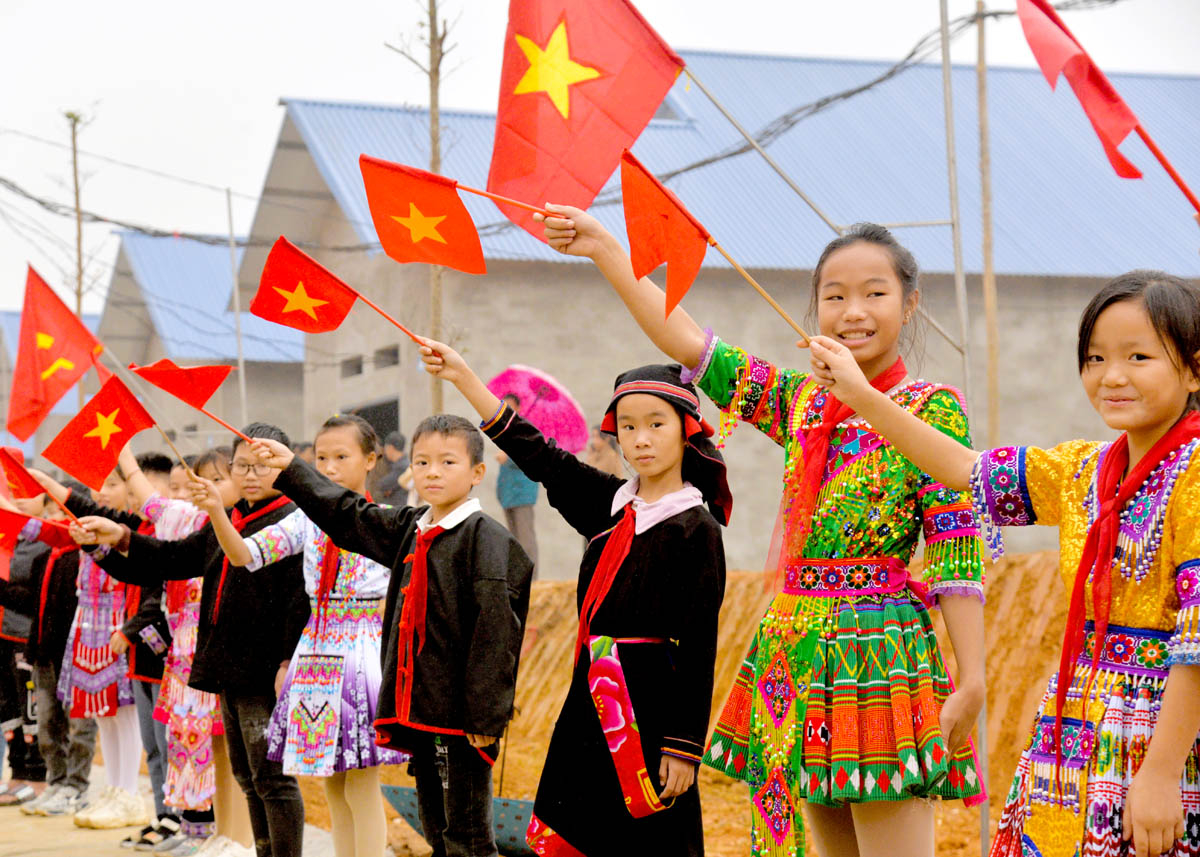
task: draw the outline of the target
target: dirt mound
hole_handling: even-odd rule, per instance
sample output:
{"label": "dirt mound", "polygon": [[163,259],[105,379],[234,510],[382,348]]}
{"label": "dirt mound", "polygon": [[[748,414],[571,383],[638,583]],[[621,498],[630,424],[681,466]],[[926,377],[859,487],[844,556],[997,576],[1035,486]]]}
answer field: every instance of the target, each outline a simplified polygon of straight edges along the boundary
{"label": "dirt mound", "polygon": [[[992,833],[1019,754],[1027,739],[1030,722],[1057,657],[1065,614],[1065,600],[1055,552],[1009,556],[990,569],[985,616],[987,641],[989,786]],[[496,785],[506,797],[533,798],[548,739],[569,684],[572,647],[576,629],[574,581],[540,581],[534,584],[516,699],[518,713],[512,723],[503,765],[496,765]],[[769,599],[758,572],[731,572],[722,609],[713,716],[717,714]],[[751,805],[746,787],[702,767],[700,779],[703,798],[707,853],[716,857],[738,857],[744,854]],[[980,811],[949,802],[938,809],[938,854],[947,857],[979,855]],[[303,782],[308,820],[327,826],[328,816],[319,782]],[[385,768],[383,782],[412,785],[402,768]],[[934,616],[944,647],[946,638],[939,613]]]}

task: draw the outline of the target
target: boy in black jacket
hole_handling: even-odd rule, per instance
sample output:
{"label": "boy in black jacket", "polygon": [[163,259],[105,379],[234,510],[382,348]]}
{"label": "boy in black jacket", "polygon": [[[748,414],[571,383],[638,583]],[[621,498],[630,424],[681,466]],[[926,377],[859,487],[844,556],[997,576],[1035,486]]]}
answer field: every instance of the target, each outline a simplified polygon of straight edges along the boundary
{"label": "boy in black jacket", "polygon": [[492,825],[491,767],[512,709],[519,656],[529,599],[532,562],[506,528],[483,513],[470,492],[484,477],[482,434],[463,417],[439,415],[425,419],[414,432],[412,464],[417,492],[427,506],[382,507],[331,482],[281,444],[269,441],[254,444],[263,462],[282,470],[275,482],[340,547],[393,567],[383,623],[382,682],[375,726],[379,745],[411,752],[424,836],[434,850],[434,856],[492,857],[497,854]]}
{"label": "boy in black jacket", "polygon": [[[196,651],[189,683],[194,688],[220,694],[226,740],[234,775],[247,798],[258,857],[289,857],[300,853],[305,814],[296,779],[282,773],[282,764],[267,759],[266,729],[288,661],[310,614],[299,556],[278,563],[272,575],[256,575],[228,564],[210,526],[179,541],[159,541],[108,519],[88,516],[71,530],[81,543],[106,545],[97,552],[97,561],[113,578],[135,584],[204,577]],[[239,437],[234,439],[231,476],[242,497],[230,516],[246,535],[283,519],[296,507],[273,486],[275,471],[259,462],[252,448]],[[287,435],[275,426],[254,422],[244,430],[245,435],[288,443]]]}

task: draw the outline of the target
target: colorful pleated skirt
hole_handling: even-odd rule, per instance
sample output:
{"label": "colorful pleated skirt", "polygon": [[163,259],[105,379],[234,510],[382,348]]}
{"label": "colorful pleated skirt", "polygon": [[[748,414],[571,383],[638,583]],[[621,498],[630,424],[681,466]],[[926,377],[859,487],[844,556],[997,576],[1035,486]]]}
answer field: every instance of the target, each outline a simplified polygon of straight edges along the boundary
{"label": "colorful pleated skirt", "polygon": [[133,704],[134,700],[126,655],[115,655],[110,648],[111,635],[125,622],[125,603],[123,589],[115,592],[82,592],[69,633],[56,692],[71,718],[91,718],[116,716],[119,707]]}

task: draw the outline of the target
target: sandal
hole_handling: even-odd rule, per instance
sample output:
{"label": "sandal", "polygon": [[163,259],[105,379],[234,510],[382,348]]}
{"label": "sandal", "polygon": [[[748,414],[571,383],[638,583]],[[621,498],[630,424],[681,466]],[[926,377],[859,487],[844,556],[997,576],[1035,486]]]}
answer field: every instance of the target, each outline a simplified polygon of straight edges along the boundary
{"label": "sandal", "polygon": [[120,841],[119,846],[122,848],[133,849],[138,844],[146,840],[146,837],[154,833],[155,829],[154,825],[147,825],[137,832],[129,835]]}
{"label": "sandal", "polygon": [[9,789],[4,794],[0,795],[0,807],[4,807],[17,806],[32,800],[40,793],[30,783],[23,783],[14,789],[15,784],[10,784]]}

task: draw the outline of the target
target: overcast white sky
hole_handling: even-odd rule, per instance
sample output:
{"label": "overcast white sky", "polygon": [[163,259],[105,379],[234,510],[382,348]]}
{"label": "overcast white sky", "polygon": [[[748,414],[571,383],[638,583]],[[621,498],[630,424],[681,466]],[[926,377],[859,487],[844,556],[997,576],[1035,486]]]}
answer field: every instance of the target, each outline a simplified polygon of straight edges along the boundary
{"label": "overcast white sky", "polygon": [[[280,96],[418,104],[428,103],[425,76],[382,44],[416,37],[424,0],[295,0],[289,4],[224,0],[187,5],[146,0],[108,2],[5,0],[0,5],[0,175],[42,196],[71,202],[70,152],[20,136],[33,135],[62,143],[70,141],[64,111],[79,110],[91,119],[81,134],[81,149],[255,197],[261,187],[282,118]],[[794,55],[897,59],[938,22],[938,0],[634,0],[649,22],[677,49],[697,48]],[[1064,19],[1104,70],[1200,74],[1200,0],[1124,0],[1113,7],[1067,14]],[[192,187],[86,157],[82,161],[84,209],[166,229],[223,233],[227,230],[224,193]],[[39,210],[0,187],[0,308],[20,308],[27,261],[65,295],[74,283],[74,222]],[[457,69],[443,85],[442,106],[494,110],[508,4],[502,0],[441,0],[445,13],[457,22],[451,36],[457,47],[448,62]],[[85,227],[89,310],[99,311],[118,243],[108,226]],[[988,52],[991,65],[1033,65],[1015,17],[989,24]],[[955,62],[975,62],[975,38],[968,34],[955,44]],[[235,227],[248,229],[254,201],[235,197]],[[974,0],[950,0],[951,16],[974,11]],[[1013,0],[988,0],[988,8],[1013,8]]]}

